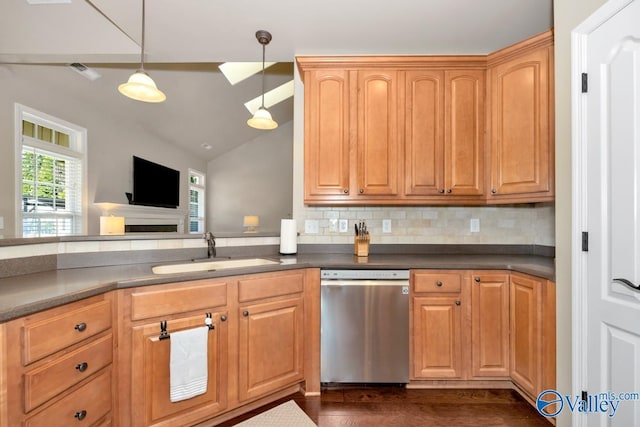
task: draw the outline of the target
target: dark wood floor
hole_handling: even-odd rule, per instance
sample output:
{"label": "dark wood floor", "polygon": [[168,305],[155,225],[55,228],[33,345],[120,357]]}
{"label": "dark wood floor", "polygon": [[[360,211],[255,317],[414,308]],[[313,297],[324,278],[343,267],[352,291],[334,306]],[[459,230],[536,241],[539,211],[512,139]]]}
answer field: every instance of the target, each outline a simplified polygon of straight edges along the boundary
{"label": "dark wood floor", "polygon": [[510,390],[409,390],[402,387],[352,387],[323,389],[322,396],[305,398],[302,394],[296,394],[224,423],[221,427],[230,427],[253,416],[288,400],[293,399],[308,416],[320,427],[346,426],[379,427],[399,426],[403,427],[424,426],[530,426],[551,427],[550,423],[543,417],[527,402],[514,391]]}

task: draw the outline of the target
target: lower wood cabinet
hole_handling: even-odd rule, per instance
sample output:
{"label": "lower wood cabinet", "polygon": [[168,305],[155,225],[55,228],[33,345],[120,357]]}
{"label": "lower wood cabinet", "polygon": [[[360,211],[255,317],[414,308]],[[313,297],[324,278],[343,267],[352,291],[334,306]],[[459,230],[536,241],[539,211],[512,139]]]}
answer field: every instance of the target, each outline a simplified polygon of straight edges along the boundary
{"label": "lower wood cabinet", "polygon": [[509,273],[482,271],[480,272],[472,272],[471,277],[471,372],[471,377],[499,377],[508,378],[509,372]]}
{"label": "lower wood cabinet", "polygon": [[238,365],[238,397],[241,402],[255,398],[296,382],[302,380],[304,376],[303,365],[303,298],[300,294],[292,298],[259,304],[244,305],[239,308]]}
{"label": "lower wood cabinet", "polygon": [[[305,270],[288,271],[193,281],[135,288],[119,291],[119,316],[124,320],[120,335],[120,382],[119,386],[120,426],[159,426],[168,427],[189,426],[197,424],[284,389],[305,382],[305,342]],[[205,319],[209,313],[214,327],[208,331],[208,380],[206,393],[178,402],[170,402],[170,352],[171,338],[161,339],[161,321],[168,334],[205,325]]]}
{"label": "lower wood cabinet", "polygon": [[464,379],[466,375],[466,368],[463,357],[463,349],[466,343],[463,337],[463,326],[465,322],[468,300],[463,291],[463,282],[465,275],[461,272],[421,270],[412,270],[411,275],[411,323],[412,327],[411,378],[416,379]]}
{"label": "lower wood cabinet", "polygon": [[501,271],[431,270],[412,270],[411,277],[411,378],[415,385],[422,383],[428,386],[441,386],[443,381],[456,380],[458,386],[471,385],[475,381],[509,381],[516,385],[532,402],[542,390],[555,388],[555,286],[553,282],[524,274]]}
{"label": "lower wood cabinet", "polygon": [[228,315],[226,311],[214,312],[212,314],[213,329],[208,331],[207,350],[208,357],[207,372],[208,379],[206,393],[184,400],[176,402],[170,402],[170,370],[171,332],[204,326],[205,313],[167,320],[167,330],[171,331],[168,339],[161,339],[159,322],[153,322],[132,327],[131,376],[131,416],[129,426],[180,426],[211,417],[225,409],[227,405],[228,328],[226,320]]}
{"label": "lower wood cabinet", "polygon": [[105,294],[74,302],[10,321],[2,325],[0,337],[0,386],[9,392],[0,397],[0,425],[5,421],[7,426],[52,427],[65,427],[82,422],[84,426],[111,422],[113,406],[113,364],[115,347],[112,330],[113,308],[111,294]]}
{"label": "lower wood cabinet", "polygon": [[510,343],[510,375],[512,379],[530,398],[535,399],[540,392],[546,389],[555,387],[555,283],[526,275],[514,273],[511,275],[510,298],[510,328],[511,332]]}

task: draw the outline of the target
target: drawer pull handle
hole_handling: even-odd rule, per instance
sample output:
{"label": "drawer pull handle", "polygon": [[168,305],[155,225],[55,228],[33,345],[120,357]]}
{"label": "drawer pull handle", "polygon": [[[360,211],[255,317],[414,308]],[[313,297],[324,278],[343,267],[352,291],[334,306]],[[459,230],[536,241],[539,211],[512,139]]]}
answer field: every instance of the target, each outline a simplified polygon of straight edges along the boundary
{"label": "drawer pull handle", "polygon": [[441,287],[443,286],[443,282],[439,281],[437,281],[436,284],[436,286]]}
{"label": "drawer pull handle", "polygon": [[82,410],[77,412],[76,412],[74,416],[77,420],[81,421],[85,419],[87,415],[87,411],[86,410]]}
{"label": "drawer pull handle", "polygon": [[85,372],[88,368],[88,364],[87,362],[84,362],[77,364],[75,368],[80,372]]}
{"label": "drawer pull handle", "polygon": [[80,323],[75,325],[74,329],[80,332],[86,331],[87,327],[86,323],[82,322]]}
{"label": "drawer pull handle", "polygon": [[249,312],[245,310],[245,312],[244,310],[242,314],[244,317],[248,317],[249,316]]}

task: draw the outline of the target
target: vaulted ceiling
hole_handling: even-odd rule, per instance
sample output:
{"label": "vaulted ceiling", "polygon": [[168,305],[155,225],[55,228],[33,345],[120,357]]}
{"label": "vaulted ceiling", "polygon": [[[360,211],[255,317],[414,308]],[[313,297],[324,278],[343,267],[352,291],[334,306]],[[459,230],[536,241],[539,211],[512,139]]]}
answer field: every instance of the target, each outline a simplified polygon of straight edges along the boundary
{"label": "vaulted ceiling", "polygon": [[[274,35],[266,50],[267,61],[284,62],[267,69],[267,91],[292,79],[294,55],[341,54],[486,54],[553,27],[552,0],[397,0],[393,1],[329,0],[310,2],[291,0],[260,2],[245,0],[146,0],[145,67],[168,98],[164,104],[145,105],[123,98],[116,89],[137,67],[140,60],[142,0],[65,0],[60,4],[29,4],[27,0],[3,0],[0,4],[0,59],[3,75],[22,75],[48,81],[89,102],[102,102],[104,109],[154,127],[159,136],[207,158],[212,158],[258,136],[262,132],[247,127],[246,120],[251,116],[243,104],[261,93],[259,74],[232,87],[217,69],[219,64],[228,61],[261,61],[262,50],[255,37],[256,30],[265,29]],[[293,120],[293,103],[290,99],[269,109],[280,124]],[[79,62],[96,69],[103,77],[91,82],[65,65],[72,62]],[[211,145],[212,149],[203,151],[202,143]]]}

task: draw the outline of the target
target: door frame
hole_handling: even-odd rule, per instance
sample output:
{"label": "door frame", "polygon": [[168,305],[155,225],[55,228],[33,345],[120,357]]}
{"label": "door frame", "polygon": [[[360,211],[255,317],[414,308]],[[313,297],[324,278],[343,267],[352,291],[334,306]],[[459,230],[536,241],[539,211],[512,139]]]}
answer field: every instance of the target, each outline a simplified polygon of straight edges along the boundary
{"label": "door frame", "polygon": [[[587,231],[587,198],[583,196],[587,189],[585,184],[587,173],[586,141],[588,137],[587,126],[587,98],[582,93],[582,83],[581,74],[587,71],[588,49],[588,38],[591,33],[635,0],[609,0],[571,32],[571,73],[572,148],[572,269],[572,395],[579,395],[587,382],[587,298],[587,288],[582,284],[587,283],[587,255],[582,250],[582,232]],[[575,427],[588,425],[586,416],[575,413],[572,417],[572,425]]]}

